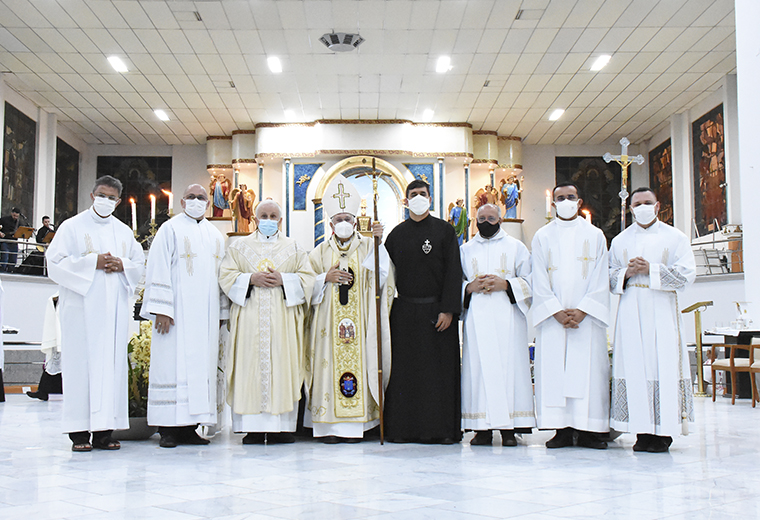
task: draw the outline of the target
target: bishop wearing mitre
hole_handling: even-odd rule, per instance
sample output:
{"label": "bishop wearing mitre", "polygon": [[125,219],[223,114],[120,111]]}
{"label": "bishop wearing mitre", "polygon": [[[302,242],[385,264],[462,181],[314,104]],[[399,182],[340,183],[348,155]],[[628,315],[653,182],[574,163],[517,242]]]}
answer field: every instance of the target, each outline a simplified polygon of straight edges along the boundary
{"label": "bishop wearing mitre", "polygon": [[228,249],[220,269],[220,285],[231,301],[229,350],[227,354],[227,401],[233,410],[233,432],[246,434],[243,444],[291,443],[295,440],[292,433],[296,430],[301,389],[305,376],[305,321],[315,276],[306,253],[294,240],[284,235],[279,228],[282,221],[282,208],[270,198],[258,204],[255,212],[256,232],[235,241]]}
{"label": "bishop wearing mitre", "polygon": [[492,445],[492,430],[500,430],[503,446],[517,446],[516,433],[529,433],[536,424],[535,419],[528,342],[527,317],[532,297],[530,282],[531,260],[530,254],[523,243],[507,234],[501,227],[500,208],[493,204],[484,204],[477,211],[478,234],[461,248],[461,263],[464,277],[463,290],[462,406],[462,428],[477,432],[470,443],[474,445]]}
{"label": "bishop wearing mitre", "polygon": [[[383,391],[390,374],[390,346],[389,309],[395,289],[389,276],[390,260],[384,247],[380,245],[380,331],[382,342],[383,389],[378,378],[378,354],[375,281],[374,240],[363,236],[356,230],[356,216],[360,206],[360,194],[350,181],[338,174],[328,186],[323,197],[324,208],[330,219],[331,236],[315,248],[309,255],[312,267],[317,275],[311,302],[313,315],[311,320],[309,363],[306,384],[310,397],[306,420],[311,419],[314,437],[328,444],[359,442],[366,431],[379,424],[379,392]],[[375,221],[373,235],[382,238],[383,225]]]}
{"label": "bishop wearing mitre", "polygon": [[576,185],[560,183],[553,191],[553,202],[558,217],[536,232],[532,244],[532,286],[533,290],[532,319],[536,332],[535,359],[535,386],[537,425],[539,429],[556,430],[556,435],[545,444],[549,448],[560,448],[574,445],[603,450],[608,446],[602,435],[609,431],[609,362],[606,333],[609,310],[608,261],[606,240],[603,232],[577,215],[582,204]]}
{"label": "bishop wearing mitre", "polygon": [[183,211],[162,225],[155,236],[149,253],[141,317],[154,321],[155,332],[152,336],[147,418],[150,425],[159,427],[161,447],[172,448],[180,444],[206,445],[210,442],[200,436],[195,431],[199,424],[214,426],[217,421],[217,368],[219,356],[220,319],[226,319],[229,309],[228,300],[219,287],[218,274],[224,251],[224,237],[204,216],[210,203],[206,189],[197,183],[187,187],[181,200]]}
{"label": "bishop wearing mitre", "polygon": [[59,285],[59,307],[61,327],[61,349],[64,399],[63,406],[63,426],[73,443],[72,450],[78,452],[89,451],[95,448],[112,450],[119,449],[119,443],[111,437],[112,429],[128,429],[127,366],[128,327],[133,313],[128,300],[134,293],[144,269],[145,257],[130,228],[111,214],[120,202],[122,187],[121,181],[110,176],[102,176],[96,180],[91,195],[93,206],[62,223],[46,253],[49,277]]}

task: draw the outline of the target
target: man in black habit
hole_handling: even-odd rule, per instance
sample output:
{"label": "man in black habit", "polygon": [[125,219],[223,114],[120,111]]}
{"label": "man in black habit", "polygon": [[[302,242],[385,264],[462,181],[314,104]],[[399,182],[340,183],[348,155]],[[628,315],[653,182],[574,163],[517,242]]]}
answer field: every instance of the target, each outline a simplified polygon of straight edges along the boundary
{"label": "man in black habit", "polygon": [[405,203],[410,209],[410,218],[393,229],[385,244],[395,268],[398,296],[394,301],[390,316],[392,368],[385,399],[384,417],[386,437],[391,442],[413,442],[451,444],[461,441],[460,349],[457,322],[461,307],[462,273],[459,248],[455,230],[449,223],[429,215],[430,199],[429,184],[415,179],[407,186]]}

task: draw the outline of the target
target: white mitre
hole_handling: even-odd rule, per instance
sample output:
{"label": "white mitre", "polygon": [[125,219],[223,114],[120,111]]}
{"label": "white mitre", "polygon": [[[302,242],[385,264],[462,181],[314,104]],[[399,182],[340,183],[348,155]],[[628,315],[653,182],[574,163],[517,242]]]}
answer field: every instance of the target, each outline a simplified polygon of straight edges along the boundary
{"label": "white mitre", "polygon": [[324,209],[329,218],[341,213],[348,213],[354,216],[357,215],[360,207],[361,197],[359,192],[353,184],[342,175],[337,175],[330,183],[326,189],[322,198]]}

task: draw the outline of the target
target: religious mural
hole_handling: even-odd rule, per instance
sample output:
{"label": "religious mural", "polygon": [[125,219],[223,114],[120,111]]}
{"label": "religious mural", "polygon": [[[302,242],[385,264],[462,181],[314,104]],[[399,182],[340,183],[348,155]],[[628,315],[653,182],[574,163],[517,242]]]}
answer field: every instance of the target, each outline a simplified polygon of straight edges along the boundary
{"label": "religious mural", "polygon": [[664,142],[649,152],[649,186],[655,192],[657,200],[660,202],[660,211],[658,216],[659,220],[668,224],[673,225],[673,197],[672,158],[672,151],[671,140],[669,139]]}
{"label": "religious mural", "polygon": [[431,164],[404,164],[414,177],[416,179],[422,180],[430,185],[430,189],[431,202],[430,211],[434,210],[435,197],[434,192],[434,164],[430,163]]}
{"label": "religious mural", "polygon": [[584,200],[582,208],[590,211],[593,224],[601,229],[607,238],[608,246],[611,241],[620,231],[620,202],[619,193],[621,188],[622,176],[621,166],[617,162],[607,163],[600,157],[555,157],[556,184],[570,182],[578,186],[580,198]]}
{"label": "religious mural", "polygon": [[57,141],[56,158],[55,197],[53,221],[57,228],[65,220],[77,214],[78,210],[78,187],[79,165],[80,153],[74,148],[58,137]]}
{"label": "religious mural", "polygon": [[150,194],[156,195],[156,224],[159,225],[168,220],[168,198],[161,190],[171,191],[171,185],[172,157],[133,157],[99,156],[97,160],[97,177],[110,175],[120,180],[123,185],[122,202],[114,212],[114,216],[131,227],[131,210],[129,202],[130,198],[134,198],[136,202],[138,229],[139,234],[142,238],[148,234],[150,221]]}
{"label": "religious mural", "polygon": [[306,210],[307,206],[306,196],[310,182],[319,168],[324,163],[302,164],[293,164],[294,201],[294,211],[299,211]]}
{"label": "religious mural", "polygon": [[[30,224],[34,223],[33,207],[34,203],[35,171],[36,123],[16,108],[6,102],[5,108],[2,193],[2,215],[8,215],[13,207],[18,207],[29,219]],[[22,218],[20,224],[26,224]]]}
{"label": "religious mural", "polygon": [[693,158],[694,172],[694,194],[695,224],[699,234],[703,235],[717,230],[716,223],[721,227],[728,223],[727,214],[724,129],[723,114],[723,105],[721,104],[692,123]]}

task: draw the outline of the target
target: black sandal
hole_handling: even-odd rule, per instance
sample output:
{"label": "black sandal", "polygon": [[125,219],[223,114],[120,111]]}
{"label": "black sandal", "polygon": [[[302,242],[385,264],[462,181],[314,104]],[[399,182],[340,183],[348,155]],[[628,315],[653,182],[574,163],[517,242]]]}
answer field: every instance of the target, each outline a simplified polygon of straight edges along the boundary
{"label": "black sandal", "polygon": [[93,438],[92,444],[92,448],[100,449],[105,450],[119,450],[121,446],[120,445],[119,441],[114,440],[109,436],[99,438]]}

